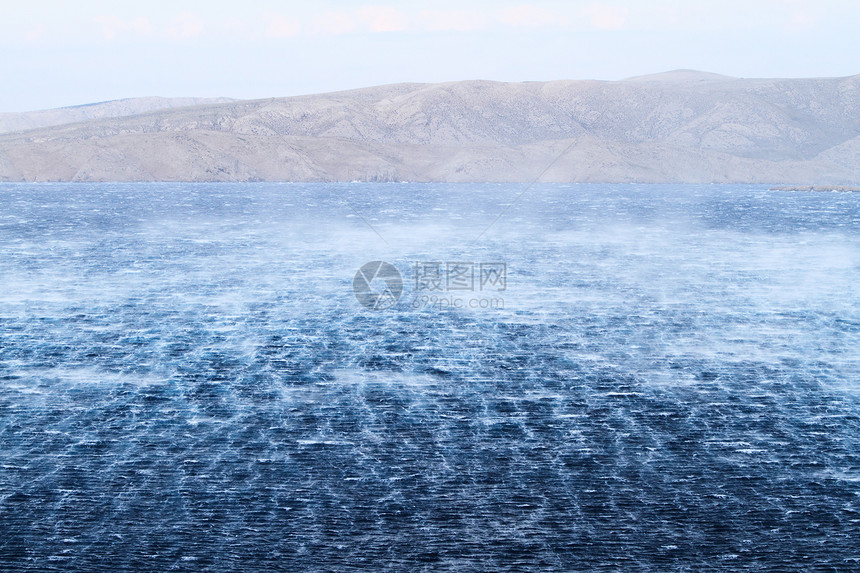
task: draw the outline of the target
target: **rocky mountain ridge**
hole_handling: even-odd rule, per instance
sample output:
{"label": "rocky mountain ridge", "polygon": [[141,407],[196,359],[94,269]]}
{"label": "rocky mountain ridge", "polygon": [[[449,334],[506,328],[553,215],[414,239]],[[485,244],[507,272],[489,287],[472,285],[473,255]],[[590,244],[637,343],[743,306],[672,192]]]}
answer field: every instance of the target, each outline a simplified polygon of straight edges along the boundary
{"label": "rocky mountain ridge", "polygon": [[106,117],[0,135],[0,181],[235,181],[258,180],[322,181],[380,180],[441,181],[531,181],[544,171],[542,181],[617,182],[716,182],[854,184],[860,152],[860,77],[797,79],[742,79],[684,70],[617,81],[563,81],[512,83],[469,81],[434,84],[397,84],[319,95],[225,102],[155,110],[121,117]]}

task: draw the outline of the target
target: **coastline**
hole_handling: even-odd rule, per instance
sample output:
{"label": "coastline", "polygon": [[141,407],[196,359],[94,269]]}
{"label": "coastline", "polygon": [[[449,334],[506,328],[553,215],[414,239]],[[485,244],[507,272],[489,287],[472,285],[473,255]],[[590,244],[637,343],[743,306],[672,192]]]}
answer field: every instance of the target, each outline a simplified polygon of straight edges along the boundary
{"label": "coastline", "polygon": [[860,192],[860,186],[828,185],[798,185],[796,186],[775,186],[770,188],[771,191],[804,191],[827,192]]}

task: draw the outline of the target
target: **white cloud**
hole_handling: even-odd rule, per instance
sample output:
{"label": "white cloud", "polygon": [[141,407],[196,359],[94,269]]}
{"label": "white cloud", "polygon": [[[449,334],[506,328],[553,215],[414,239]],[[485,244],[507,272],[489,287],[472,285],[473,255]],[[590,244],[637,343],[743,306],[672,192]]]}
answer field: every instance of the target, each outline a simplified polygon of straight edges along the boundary
{"label": "white cloud", "polygon": [[40,23],[26,30],[24,37],[27,42],[36,42],[42,39],[46,36],[46,29],[44,24]]}
{"label": "white cloud", "polygon": [[191,12],[183,12],[176,17],[168,24],[167,31],[167,36],[172,38],[185,39],[197,37],[201,34],[204,28],[204,23],[197,15]]}
{"label": "white cloud", "polygon": [[120,36],[125,36],[129,34],[148,35],[152,33],[152,27],[148,19],[144,17],[140,17],[133,19],[124,19],[114,16],[103,15],[95,17],[93,21],[101,27],[103,37],[108,40],[112,40]]}
{"label": "white cloud", "polygon": [[583,10],[582,15],[586,17],[592,27],[603,30],[620,30],[626,28],[629,11],[625,8],[612,5],[593,4]]}
{"label": "white cloud", "polygon": [[313,19],[309,29],[312,34],[331,35],[341,35],[353,33],[358,30],[358,22],[354,15],[348,12],[342,11],[329,11]]}
{"label": "white cloud", "polygon": [[807,12],[799,10],[791,11],[787,27],[791,30],[796,30],[809,29],[815,24],[816,20],[812,15]]}
{"label": "white cloud", "polygon": [[266,29],[266,36],[273,38],[289,38],[297,36],[301,33],[302,29],[301,23],[294,19],[277,14],[268,13],[264,18],[268,21],[268,25]]}
{"label": "white cloud", "polygon": [[555,26],[566,26],[568,20],[564,15],[539,7],[529,4],[513,6],[502,9],[497,16],[498,21],[507,26],[516,27],[537,28]]}
{"label": "white cloud", "polygon": [[455,10],[442,11],[436,10],[426,10],[419,13],[419,18],[423,28],[428,31],[456,31],[460,32],[480,30],[486,27],[486,18],[480,14],[475,12]]}
{"label": "white cloud", "polygon": [[389,32],[402,31],[406,30],[409,22],[405,14],[392,7],[386,6],[364,6],[358,10],[358,17],[374,32]]}

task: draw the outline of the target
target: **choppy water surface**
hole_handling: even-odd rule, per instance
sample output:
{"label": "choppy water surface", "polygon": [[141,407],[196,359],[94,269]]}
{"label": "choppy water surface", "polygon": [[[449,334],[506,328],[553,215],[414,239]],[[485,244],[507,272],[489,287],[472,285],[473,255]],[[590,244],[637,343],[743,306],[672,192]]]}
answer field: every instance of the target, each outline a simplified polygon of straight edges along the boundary
{"label": "choppy water surface", "polygon": [[[585,570],[859,570],[860,560],[860,198],[858,194],[770,192],[759,186],[536,186],[476,242],[472,242],[523,188],[499,185],[0,185],[0,571],[114,571]],[[418,261],[506,262],[505,308],[472,309],[417,305],[413,267]],[[352,292],[355,271],[373,259],[388,261],[404,273],[404,298],[392,309],[375,313],[360,306]]]}

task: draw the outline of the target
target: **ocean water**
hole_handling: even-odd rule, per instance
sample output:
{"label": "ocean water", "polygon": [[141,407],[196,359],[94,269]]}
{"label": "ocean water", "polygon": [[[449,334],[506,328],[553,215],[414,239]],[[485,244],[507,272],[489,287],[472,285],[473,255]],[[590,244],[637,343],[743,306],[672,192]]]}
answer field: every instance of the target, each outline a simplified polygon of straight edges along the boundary
{"label": "ocean water", "polygon": [[[401,184],[0,184],[0,571],[589,571],[860,571],[860,194],[774,192],[758,186],[508,185]],[[386,310],[367,309],[354,294],[357,270],[370,261],[385,261],[402,273],[402,293]],[[367,276],[372,293],[387,285]]]}

